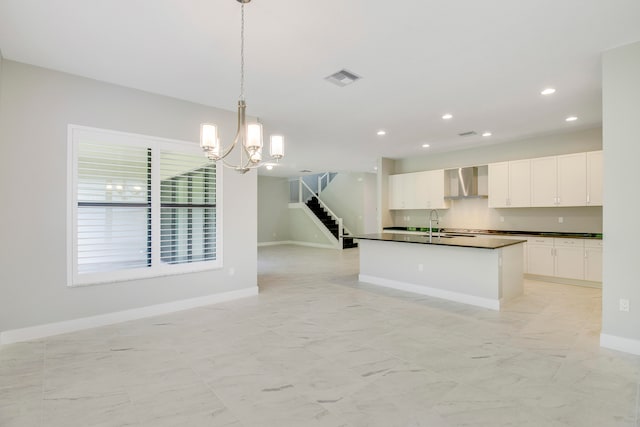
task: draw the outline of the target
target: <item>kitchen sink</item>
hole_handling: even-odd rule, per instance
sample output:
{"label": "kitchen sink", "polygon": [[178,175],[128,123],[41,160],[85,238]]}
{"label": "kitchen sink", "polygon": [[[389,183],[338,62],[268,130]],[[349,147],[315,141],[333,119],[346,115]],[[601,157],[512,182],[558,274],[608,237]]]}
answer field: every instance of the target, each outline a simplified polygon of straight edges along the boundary
{"label": "kitchen sink", "polygon": [[[436,232],[438,233],[434,233],[431,235],[435,238],[444,238],[463,237],[476,237],[469,235],[465,234],[449,233],[442,233]],[[425,235],[428,237],[428,234]]]}

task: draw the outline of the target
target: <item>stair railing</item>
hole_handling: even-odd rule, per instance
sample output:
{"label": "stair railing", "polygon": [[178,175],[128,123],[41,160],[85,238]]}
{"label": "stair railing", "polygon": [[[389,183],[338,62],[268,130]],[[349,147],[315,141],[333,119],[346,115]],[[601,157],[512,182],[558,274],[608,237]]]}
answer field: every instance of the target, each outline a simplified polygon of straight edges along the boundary
{"label": "stair railing", "polygon": [[304,204],[313,197],[316,196],[319,203],[328,213],[328,214],[338,222],[338,238],[341,249],[343,247],[343,243],[344,231],[346,230],[348,236],[353,235],[350,231],[344,228],[343,219],[337,216],[314,192],[303,180],[302,178],[298,178],[298,203],[302,203]]}

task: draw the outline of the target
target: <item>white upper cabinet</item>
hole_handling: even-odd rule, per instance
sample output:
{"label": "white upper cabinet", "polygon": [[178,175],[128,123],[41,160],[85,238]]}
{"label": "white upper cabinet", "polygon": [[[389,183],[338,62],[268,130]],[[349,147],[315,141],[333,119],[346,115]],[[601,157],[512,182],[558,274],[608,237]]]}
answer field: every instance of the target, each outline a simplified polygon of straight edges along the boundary
{"label": "white upper cabinet", "polygon": [[557,198],[557,206],[582,206],[586,205],[587,197],[587,158],[586,153],[578,153],[574,154],[557,156]]}
{"label": "white upper cabinet", "polygon": [[531,200],[531,205],[536,207],[543,206],[556,206],[557,198],[557,165],[556,156],[550,157],[531,159],[531,177],[532,181]]}
{"label": "white upper cabinet", "polygon": [[530,206],[530,190],[531,186],[530,169],[530,160],[521,160],[489,164],[488,171],[488,206],[492,208],[517,207],[526,207]]}
{"label": "white upper cabinet", "polygon": [[567,155],[531,159],[531,206],[542,207],[565,206],[585,206],[587,202],[587,168],[586,152]]}
{"label": "white upper cabinet", "polygon": [[425,172],[426,188],[426,209],[445,209],[449,208],[449,201],[445,199],[445,171],[442,169]]}
{"label": "white upper cabinet", "polygon": [[491,208],[509,207],[509,162],[501,162],[499,163],[493,163],[488,165],[488,206]]}
{"label": "white upper cabinet", "polygon": [[524,160],[512,161],[509,162],[509,177],[510,199],[510,207],[527,207],[531,206],[531,162],[528,158]]}
{"label": "white upper cabinet", "polygon": [[394,175],[389,175],[389,209],[395,210],[404,209],[444,209],[449,207],[448,202],[444,198],[444,170],[429,171]]}
{"label": "white upper cabinet", "polygon": [[389,175],[389,209],[412,209],[411,206],[415,198],[416,188],[416,179],[415,174],[398,174],[398,175]]}
{"label": "white upper cabinet", "polygon": [[587,196],[586,204],[589,206],[602,206],[602,200],[603,162],[602,151],[586,152],[587,160]]}
{"label": "white upper cabinet", "polygon": [[407,174],[409,179],[410,185],[409,189],[410,193],[408,197],[408,203],[409,209],[427,209],[427,175],[423,172],[419,172],[417,173],[413,173]]}
{"label": "white upper cabinet", "polygon": [[390,175],[388,178],[388,199],[389,209],[403,209],[404,199],[403,179],[401,175]]}

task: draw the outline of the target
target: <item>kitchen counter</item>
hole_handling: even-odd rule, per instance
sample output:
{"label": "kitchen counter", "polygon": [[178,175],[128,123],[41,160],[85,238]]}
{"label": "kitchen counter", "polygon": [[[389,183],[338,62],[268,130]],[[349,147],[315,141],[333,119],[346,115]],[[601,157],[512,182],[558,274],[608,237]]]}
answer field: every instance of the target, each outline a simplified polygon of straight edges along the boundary
{"label": "kitchen counter", "polygon": [[[446,229],[440,229],[441,232],[446,233],[476,235],[501,235],[516,236],[521,235],[543,237],[570,238],[595,239],[602,239],[602,233],[561,232],[530,231],[516,230],[493,230],[471,229],[462,229],[448,228]],[[429,229],[428,227],[384,227],[385,232],[403,231],[421,233],[428,233]]]}
{"label": "kitchen counter", "polygon": [[440,233],[434,233],[434,235],[430,240],[428,233],[424,233],[412,235],[389,233],[381,233],[377,234],[371,234],[355,236],[358,240],[371,240],[386,241],[401,242],[421,244],[451,246],[486,249],[497,249],[516,244],[526,242],[526,240],[516,240],[484,237],[446,236],[441,236]]}
{"label": "kitchen counter", "polygon": [[507,301],[523,293],[523,249],[525,240],[517,240],[477,237],[433,237],[430,242],[428,236],[383,233],[357,236],[359,243],[360,267],[359,281],[396,289],[482,307],[497,310]]}

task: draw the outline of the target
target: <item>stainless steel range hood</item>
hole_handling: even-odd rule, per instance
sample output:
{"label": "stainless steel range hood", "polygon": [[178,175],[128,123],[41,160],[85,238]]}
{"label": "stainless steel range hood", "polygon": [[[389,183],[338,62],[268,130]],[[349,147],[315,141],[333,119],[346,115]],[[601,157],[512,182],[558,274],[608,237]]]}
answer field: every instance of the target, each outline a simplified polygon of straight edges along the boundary
{"label": "stainless steel range hood", "polygon": [[479,191],[479,167],[473,166],[474,167],[469,167],[450,169],[446,171],[450,184],[450,193],[444,198],[449,199],[480,198],[487,198],[488,194],[482,194]]}

